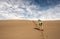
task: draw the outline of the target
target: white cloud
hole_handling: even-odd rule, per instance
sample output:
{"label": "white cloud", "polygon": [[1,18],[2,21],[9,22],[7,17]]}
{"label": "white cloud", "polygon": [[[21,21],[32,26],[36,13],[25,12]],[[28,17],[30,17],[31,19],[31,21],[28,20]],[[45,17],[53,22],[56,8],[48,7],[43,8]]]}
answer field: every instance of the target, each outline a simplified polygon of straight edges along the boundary
{"label": "white cloud", "polygon": [[55,19],[60,20],[60,4],[58,5],[54,6],[56,7],[50,8],[47,10],[46,10],[42,12],[46,14],[43,14],[44,18],[45,19]]}
{"label": "white cloud", "polygon": [[[9,1],[5,1],[4,2],[2,1],[2,2],[0,2],[0,20],[4,20],[5,19],[7,20],[7,19],[31,19],[32,20],[32,19],[43,19],[43,20],[49,20],[50,19],[50,20],[54,20],[57,19],[57,20],[60,20],[60,4],[55,6],[55,7],[52,8],[51,6],[49,9],[41,11],[39,10],[42,7],[35,5],[34,4],[30,5],[30,2],[27,1],[27,2],[22,0],[17,0],[17,1],[15,0],[15,1],[13,0],[13,1],[11,0],[12,2],[10,3]],[[13,2],[14,1],[14,2]]]}

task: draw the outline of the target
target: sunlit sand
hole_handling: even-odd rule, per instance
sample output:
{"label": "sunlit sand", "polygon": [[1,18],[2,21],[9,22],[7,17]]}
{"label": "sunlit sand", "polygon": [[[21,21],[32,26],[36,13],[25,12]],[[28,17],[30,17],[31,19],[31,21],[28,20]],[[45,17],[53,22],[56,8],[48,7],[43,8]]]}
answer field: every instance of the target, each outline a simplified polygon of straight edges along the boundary
{"label": "sunlit sand", "polygon": [[[36,25],[37,24],[37,21],[34,21],[35,23],[33,23],[33,21],[29,21],[29,20],[5,20],[5,21],[4,20],[0,20],[0,39],[60,39],[60,21],[43,21],[43,28],[44,28],[44,31],[39,31],[39,30],[34,29],[37,25]],[[35,24],[36,23],[36,24]]]}

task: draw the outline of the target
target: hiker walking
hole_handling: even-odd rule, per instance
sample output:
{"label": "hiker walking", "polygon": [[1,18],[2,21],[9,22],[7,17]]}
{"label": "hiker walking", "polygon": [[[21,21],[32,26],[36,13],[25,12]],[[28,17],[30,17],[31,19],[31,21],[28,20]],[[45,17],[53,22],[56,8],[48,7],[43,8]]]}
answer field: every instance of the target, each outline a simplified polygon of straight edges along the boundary
{"label": "hiker walking", "polygon": [[38,26],[39,30],[43,31],[42,21],[40,20],[38,20]]}

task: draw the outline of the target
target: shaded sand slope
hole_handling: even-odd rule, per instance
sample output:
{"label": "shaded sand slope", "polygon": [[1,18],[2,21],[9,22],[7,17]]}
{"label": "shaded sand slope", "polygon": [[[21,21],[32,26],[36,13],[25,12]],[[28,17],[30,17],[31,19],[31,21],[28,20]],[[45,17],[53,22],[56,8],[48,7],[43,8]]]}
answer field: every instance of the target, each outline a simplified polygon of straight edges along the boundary
{"label": "shaded sand slope", "polygon": [[[0,24],[0,39],[60,39],[60,29],[59,31],[60,27],[60,21],[43,21],[43,23],[44,31],[39,31],[34,29],[37,23],[37,21],[32,22],[34,21],[22,20],[13,20],[15,21],[11,20],[3,21],[1,19]],[[35,23],[34,24],[34,22],[35,22]]]}

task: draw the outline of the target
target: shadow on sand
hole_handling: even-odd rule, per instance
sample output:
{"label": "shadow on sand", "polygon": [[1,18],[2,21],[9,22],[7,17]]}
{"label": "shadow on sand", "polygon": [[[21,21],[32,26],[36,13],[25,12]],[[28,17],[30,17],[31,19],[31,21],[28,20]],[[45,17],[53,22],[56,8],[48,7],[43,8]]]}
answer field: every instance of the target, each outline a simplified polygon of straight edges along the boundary
{"label": "shadow on sand", "polygon": [[39,28],[35,28],[33,29],[40,30]]}

